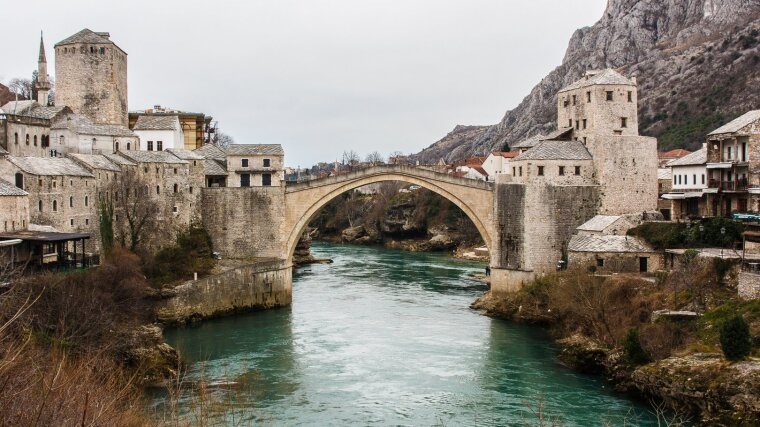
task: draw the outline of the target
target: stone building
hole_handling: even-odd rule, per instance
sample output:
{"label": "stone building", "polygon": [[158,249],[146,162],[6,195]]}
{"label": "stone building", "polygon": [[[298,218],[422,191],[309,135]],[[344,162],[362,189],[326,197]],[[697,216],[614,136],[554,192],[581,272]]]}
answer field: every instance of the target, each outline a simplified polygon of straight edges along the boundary
{"label": "stone building", "polygon": [[486,158],[482,166],[489,177],[493,180],[496,174],[506,173],[510,173],[511,169],[509,166],[510,161],[516,157],[519,153],[514,151],[510,151],[508,152],[492,152]]}
{"label": "stone building", "polygon": [[30,223],[51,226],[61,232],[86,232],[95,234],[97,230],[97,185],[95,175],[71,159],[50,157],[24,157],[6,156],[0,160],[0,178],[13,183],[28,193],[29,215]]}
{"label": "stone building", "polygon": [[760,211],[760,110],[750,111],[710,133],[707,138],[707,161],[706,166],[708,173],[707,189],[704,191],[712,197],[706,202],[712,215],[728,215],[733,212]]}
{"label": "stone building", "polygon": [[705,192],[708,188],[706,163],[707,159],[707,148],[703,148],[687,155],[672,161],[668,165],[671,172],[670,191],[661,195],[662,199],[670,201],[670,214],[672,220],[683,220],[691,217],[710,216],[710,211]]}
{"label": "stone building", "polygon": [[547,140],[540,142],[532,148],[515,157],[510,163],[512,178],[514,182],[523,183],[544,183],[554,185],[594,185],[593,161],[591,155],[581,141],[567,141]]}
{"label": "stone building", "polygon": [[131,129],[140,138],[140,149],[144,151],[161,151],[169,149],[185,149],[183,132],[177,115],[140,115]]}
{"label": "stone building", "polygon": [[172,147],[165,145],[164,148],[183,148],[189,150],[194,150],[201,147],[209,141],[215,129],[213,125],[213,118],[202,113],[191,112],[183,111],[171,108],[166,108],[156,104],[153,108],[139,111],[133,111],[129,113],[129,129],[135,129],[139,120],[143,117],[151,117],[174,116],[178,118],[180,128],[182,133],[183,143],[176,142]]}
{"label": "stone building", "polygon": [[55,45],[55,59],[56,83],[55,104],[68,106],[75,112],[89,117],[94,123],[128,126],[127,54],[113,42],[108,32],[94,32],[88,29],[84,29],[61,41]]}
{"label": "stone building", "polygon": [[233,144],[226,148],[226,170],[231,174],[227,180],[227,187],[239,187],[280,186],[284,185],[284,153],[280,144]]}
{"label": "stone building", "polygon": [[190,211],[190,224],[201,224],[201,210],[202,194],[201,189],[205,184],[206,180],[205,163],[204,157],[193,151],[182,149],[168,149],[167,151],[188,163],[188,171],[187,182],[183,185],[187,192],[188,203],[188,207]]}
{"label": "stone building", "polygon": [[135,151],[140,149],[138,136],[127,128],[119,125],[99,124],[94,123],[86,116],[74,113],[60,115],[53,121],[50,127],[50,147],[54,155],[62,156],[70,153],[93,154],[100,154],[113,153],[119,151]]}
{"label": "stone building", "polygon": [[27,228],[29,221],[29,195],[27,192],[5,180],[0,179],[0,226],[3,232],[22,230]]}
{"label": "stone building", "polygon": [[223,149],[216,145],[212,144],[206,144],[201,147],[193,151],[204,158],[204,170],[206,181],[206,187],[223,187],[227,186],[227,178],[229,174],[226,168],[227,164],[226,153]]}
{"label": "stone building", "polygon": [[12,101],[0,107],[0,146],[14,156],[27,156],[44,157],[55,155],[52,147],[50,131],[51,123],[66,115],[71,113],[70,108],[63,106],[44,106],[35,101]]}
{"label": "stone building", "polygon": [[638,211],[653,211],[657,209],[657,139],[638,136],[637,89],[635,79],[629,79],[610,69],[599,71],[588,71],[584,77],[558,92],[558,132],[572,130],[571,139],[583,142],[593,158],[595,177],[600,186],[600,214],[623,214]]}
{"label": "stone building", "polygon": [[576,267],[589,268],[599,273],[629,273],[638,272],[643,273],[656,271],[664,267],[664,255],[660,252],[653,249],[642,241],[632,236],[618,235],[583,235],[579,234],[572,237],[568,246],[568,266],[572,268]]}

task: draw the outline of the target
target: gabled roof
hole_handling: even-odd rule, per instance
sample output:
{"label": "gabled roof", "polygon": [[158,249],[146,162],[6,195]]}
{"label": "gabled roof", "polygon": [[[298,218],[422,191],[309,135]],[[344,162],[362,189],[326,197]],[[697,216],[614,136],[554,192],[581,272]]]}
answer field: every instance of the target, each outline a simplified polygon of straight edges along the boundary
{"label": "gabled roof", "polygon": [[67,129],[75,133],[82,135],[109,136],[116,137],[137,137],[134,133],[126,127],[115,125],[95,124],[88,118],[80,114],[72,113],[57,118],[51,125],[51,129]]}
{"label": "gabled roof", "polygon": [[4,180],[0,179],[0,196],[27,196],[28,194],[27,192]]}
{"label": "gabled roof", "polygon": [[567,251],[576,252],[620,253],[649,253],[656,252],[644,242],[633,236],[603,235],[574,235],[570,240]]}
{"label": "gabled roof", "polygon": [[73,153],[67,156],[91,169],[97,169],[120,172],[121,170],[118,165],[113,162],[107,157],[105,155],[93,154],[83,154]]}
{"label": "gabled roof", "polygon": [[621,216],[601,215],[596,215],[591,219],[577,228],[577,230],[586,231],[602,231],[614,223],[621,218]]}
{"label": "gabled roof", "polygon": [[204,159],[204,174],[208,176],[223,176],[228,175],[225,165],[223,165],[221,161],[210,159]]}
{"label": "gabled roof", "polygon": [[141,163],[157,163],[180,164],[187,164],[188,162],[177,157],[171,153],[166,151],[119,151],[118,154],[134,162]]}
{"label": "gabled roof", "polygon": [[609,68],[602,70],[591,70],[586,72],[582,78],[559,90],[559,92],[563,92],[589,86],[594,85],[628,85],[633,86],[637,85],[633,81],[614,70]]}
{"label": "gabled roof", "polygon": [[177,157],[184,160],[202,160],[205,158],[199,154],[194,151],[183,149],[178,149],[173,148],[165,150]]}
{"label": "gabled roof", "polygon": [[714,135],[737,132],[746,126],[756,121],[760,120],[760,110],[754,110],[748,112],[728,123],[709,133],[708,135]]}
{"label": "gabled roof", "polygon": [[581,142],[577,141],[564,141],[549,140],[542,141],[534,147],[529,149],[515,158],[514,161],[531,160],[591,160],[592,156]]}
{"label": "gabled roof", "polygon": [[487,177],[489,176],[487,172],[480,166],[470,166],[470,169],[473,170],[477,172],[481,175],[485,177]]}
{"label": "gabled roof", "polygon": [[180,125],[178,115],[140,115],[137,120],[132,130],[180,130]]}
{"label": "gabled roof", "polygon": [[701,149],[687,155],[678,159],[673,160],[667,163],[667,167],[682,166],[703,165],[707,163],[707,151],[706,147],[702,147]]}
{"label": "gabled roof", "polygon": [[539,142],[544,139],[546,139],[544,135],[539,133],[530,137],[527,139],[510,146],[511,149],[524,148],[530,148],[534,146]]}
{"label": "gabled roof", "polygon": [[541,138],[540,141],[551,140],[556,140],[560,139],[564,137],[568,137],[569,139],[569,134],[573,131],[573,127],[564,127],[554,131],[550,133],[545,137]]}
{"label": "gabled roof", "polygon": [[671,158],[680,158],[685,156],[691,153],[690,151],[682,149],[675,149],[670,151],[662,152],[658,152],[658,157],[662,159]]}
{"label": "gabled roof", "polygon": [[35,101],[31,100],[21,100],[19,101],[11,101],[2,106],[2,110],[9,114],[18,115],[24,115],[25,112],[37,106],[41,105]]}
{"label": "gabled roof", "polygon": [[194,150],[192,150],[207,159],[214,159],[223,160],[226,158],[227,154],[223,149],[216,145],[207,143],[202,146]]}
{"label": "gabled roof", "polygon": [[227,155],[270,155],[281,156],[285,154],[280,144],[232,144],[227,147]]}
{"label": "gabled roof", "polygon": [[658,174],[657,172],[658,180],[671,180],[673,175],[672,173],[672,169],[670,168],[658,168]]}
{"label": "gabled roof", "polygon": [[35,101],[11,101],[2,106],[1,110],[8,114],[51,120],[55,118],[59,113],[66,112],[71,112],[70,108],[63,106],[43,106]]}
{"label": "gabled roof", "polygon": [[90,172],[69,158],[45,157],[22,157],[8,156],[7,159],[13,164],[23,171],[32,175],[45,176],[71,176],[94,177]]}
{"label": "gabled roof", "polygon": [[122,166],[136,166],[136,163],[135,163],[131,161],[126,158],[116,154],[104,154],[102,155],[115,164]]}
{"label": "gabled roof", "polygon": [[60,45],[68,44],[89,43],[113,43],[109,38],[110,34],[106,32],[95,32],[86,28],[55,44],[56,47]]}
{"label": "gabled roof", "polygon": [[506,152],[500,151],[502,152],[493,152],[490,154],[498,157],[509,158],[513,158],[520,154],[520,153],[516,151],[512,151]]}

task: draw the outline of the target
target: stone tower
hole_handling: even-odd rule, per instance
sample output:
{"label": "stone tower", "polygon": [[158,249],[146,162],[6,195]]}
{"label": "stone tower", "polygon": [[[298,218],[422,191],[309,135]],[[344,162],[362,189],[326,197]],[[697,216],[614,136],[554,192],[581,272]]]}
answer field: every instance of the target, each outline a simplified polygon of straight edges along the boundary
{"label": "stone tower", "polygon": [[110,34],[105,32],[93,32],[87,28],[55,44],[56,82],[55,105],[68,106],[75,112],[91,118],[95,123],[128,126],[127,54],[109,39]]}
{"label": "stone tower", "polygon": [[41,33],[39,54],[38,61],[38,73],[37,80],[35,84],[35,88],[37,92],[37,102],[43,106],[47,106],[49,102],[49,98],[50,84],[47,72],[47,65],[43,38]]}

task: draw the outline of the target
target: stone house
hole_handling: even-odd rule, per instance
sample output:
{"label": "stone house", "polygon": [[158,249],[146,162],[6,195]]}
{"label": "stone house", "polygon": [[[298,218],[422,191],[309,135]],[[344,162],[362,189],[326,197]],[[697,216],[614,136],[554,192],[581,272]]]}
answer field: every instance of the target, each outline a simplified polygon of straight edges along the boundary
{"label": "stone house", "polygon": [[226,169],[230,175],[227,180],[227,187],[282,186],[284,181],[284,153],[280,144],[232,144],[226,148]]}
{"label": "stone house", "polygon": [[131,130],[140,138],[140,149],[146,151],[160,151],[168,149],[185,149],[184,138],[178,115],[140,115]]}
{"label": "stone house", "polygon": [[659,197],[658,202],[658,209],[666,220],[671,220],[671,201],[663,198],[663,195],[669,193],[672,188],[672,169],[668,167],[658,168],[657,176],[658,178],[658,193]]}
{"label": "stone house", "polygon": [[74,232],[97,233],[97,187],[95,175],[71,159],[50,157],[24,157],[6,156],[0,162],[0,178],[13,183],[28,193],[29,215],[30,223],[48,225],[62,232]]}
{"label": "stone house", "polygon": [[622,235],[583,235],[579,234],[572,237],[568,245],[568,267],[573,268],[577,267],[592,269],[599,273],[629,273],[638,272],[643,273],[656,271],[664,267],[664,257],[662,253],[653,249],[641,240],[634,237]]}
{"label": "stone house", "polygon": [[[203,146],[210,137],[214,130],[214,126],[212,122],[213,118],[202,113],[182,111],[176,109],[163,107],[156,104],[153,108],[137,111],[129,112],[129,128],[134,129],[139,119],[144,116],[157,116],[172,115],[178,118],[184,140],[183,143],[175,143],[173,148],[183,148],[189,150],[194,150]],[[164,148],[169,147],[165,145]]]}
{"label": "stone house", "polygon": [[547,140],[540,142],[534,147],[515,157],[510,163],[512,180],[519,183],[545,183],[555,185],[594,185],[594,178],[593,163],[591,155],[583,144],[578,141],[567,141]]}
{"label": "stone house", "polygon": [[201,224],[201,213],[202,193],[200,188],[204,187],[206,178],[205,165],[205,159],[200,155],[193,151],[182,149],[168,149],[167,151],[188,163],[188,173],[186,185],[184,185],[187,192],[188,203],[188,208],[190,211],[190,224]]}
{"label": "stone house", "polygon": [[138,136],[127,128],[119,125],[95,124],[89,118],[80,114],[71,113],[57,117],[50,127],[51,143],[50,147],[56,155],[61,156],[71,153],[90,154],[105,154],[120,151],[135,151],[140,149]]}
{"label": "stone house", "polygon": [[71,112],[70,108],[63,106],[43,106],[35,101],[12,101],[2,106],[0,114],[0,146],[14,156],[25,156],[46,157],[52,155],[50,128],[53,121]]}
{"label": "stone house", "polygon": [[635,225],[624,216],[601,215],[597,215],[577,228],[577,235],[584,236],[619,235],[625,235],[628,230]]}
{"label": "stone house", "polygon": [[709,216],[709,210],[705,194],[708,188],[707,178],[707,150],[705,146],[701,149],[668,163],[671,172],[670,191],[661,196],[662,200],[670,201],[670,215],[672,220],[680,220],[692,217]]}
{"label": "stone house", "polygon": [[22,230],[26,229],[29,223],[29,194],[25,191],[17,187],[6,180],[0,179],[0,224],[3,232]]}
{"label": "stone house", "polygon": [[715,216],[722,215],[727,216],[733,212],[760,211],[760,110],[750,111],[710,133],[707,138],[707,163],[708,177],[706,193],[710,195],[708,202],[710,214]]}
{"label": "stone house", "polygon": [[227,154],[223,149],[216,145],[212,144],[206,144],[192,151],[204,157],[204,170],[207,187],[225,187],[227,183],[228,172],[226,168],[227,163],[226,158]]}

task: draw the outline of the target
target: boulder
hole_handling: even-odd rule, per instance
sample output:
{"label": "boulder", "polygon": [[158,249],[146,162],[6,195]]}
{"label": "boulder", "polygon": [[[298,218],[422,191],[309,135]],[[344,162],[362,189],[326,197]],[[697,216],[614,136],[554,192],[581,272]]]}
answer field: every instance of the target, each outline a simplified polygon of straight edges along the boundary
{"label": "boulder", "polygon": [[342,230],[341,237],[344,242],[352,242],[366,234],[364,226],[358,226],[352,227]]}

